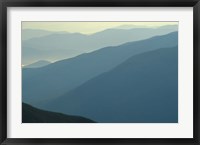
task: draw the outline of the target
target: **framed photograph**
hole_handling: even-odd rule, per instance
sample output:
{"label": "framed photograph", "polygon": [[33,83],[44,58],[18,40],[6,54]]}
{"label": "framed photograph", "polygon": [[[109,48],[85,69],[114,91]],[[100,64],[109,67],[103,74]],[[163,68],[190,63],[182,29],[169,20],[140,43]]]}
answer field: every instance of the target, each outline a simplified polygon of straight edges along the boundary
{"label": "framed photograph", "polygon": [[1,37],[0,41],[1,47],[0,57],[1,87],[1,99],[0,118],[1,128],[0,141],[1,145],[42,144],[95,144],[117,144],[121,145],[132,144],[142,144],[196,145],[200,143],[199,134],[199,50],[199,0],[173,0],[169,1],[161,0],[150,1],[146,0],[110,0],[106,1],[96,0],[79,0],[75,1],[65,0],[32,0],[28,1],[20,0],[1,1]]}

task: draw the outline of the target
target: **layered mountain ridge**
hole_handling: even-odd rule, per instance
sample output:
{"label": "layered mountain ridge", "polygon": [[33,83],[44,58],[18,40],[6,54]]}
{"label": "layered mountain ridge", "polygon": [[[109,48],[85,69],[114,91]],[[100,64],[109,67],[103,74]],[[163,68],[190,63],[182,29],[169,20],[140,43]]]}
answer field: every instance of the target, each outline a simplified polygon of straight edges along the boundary
{"label": "layered mountain ridge", "polygon": [[107,47],[91,53],[81,55],[74,58],[64,60],[56,62],[44,67],[40,68],[29,68],[31,69],[23,68],[23,101],[30,103],[37,107],[41,107],[50,99],[55,98],[62,95],[71,90],[79,86],[85,82],[105,72],[109,71],[129,58],[135,55],[154,50],[168,46],[169,47],[173,47],[177,45],[178,41],[178,32],[174,32],[169,34],[161,36],[157,36],[149,39],[135,42],[130,42],[119,46],[113,47]]}
{"label": "layered mountain ridge", "polygon": [[44,108],[61,112],[87,117],[102,123],[173,123],[178,123],[178,50],[178,46],[174,47],[157,49],[133,56],[110,71],[104,73],[88,81],[71,91],[50,101]]}
{"label": "layered mountain ridge", "polygon": [[[121,44],[132,41],[137,41],[147,39],[156,35],[164,35],[171,32],[177,31],[178,29],[177,25],[172,25],[174,26],[168,25],[170,26],[164,26],[156,28],[143,28],[121,29],[109,29],[89,35],[78,33],[57,32],[53,32],[37,30],[23,30],[26,31],[22,33],[22,37],[27,40],[22,41],[22,64],[25,65],[35,62],[39,60],[47,60],[52,62],[68,58],[74,57],[81,54],[90,52],[95,51],[104,47],[121,45]],[[37,33],[39,37],[34,37]]]}
{"label": "layered mountain ridge", "polygon": [[60,113],[52,112],[39,109],[36,108],[32,106],[25,103],[22,103],[22,123],[95,123],[94,121],[83,117],[77,116],[68,115]]}

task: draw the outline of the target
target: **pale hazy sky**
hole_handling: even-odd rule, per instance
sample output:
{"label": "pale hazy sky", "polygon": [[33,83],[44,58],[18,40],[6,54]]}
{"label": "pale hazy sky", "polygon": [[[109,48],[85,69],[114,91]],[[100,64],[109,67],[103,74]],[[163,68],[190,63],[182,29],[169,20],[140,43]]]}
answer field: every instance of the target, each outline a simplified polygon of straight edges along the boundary
{"label": "pale hazy sky", "polygon": [[53,31],[65,31],[70,32],[72,33],[77,32],[85,34],[89,34],[104,30],[110,28],[117,27],[125,25],[130,26],[132,25],[136,27],[157,27],[167,25],[178,25],[178,22],[22,22],[22,29],[39,29]]}

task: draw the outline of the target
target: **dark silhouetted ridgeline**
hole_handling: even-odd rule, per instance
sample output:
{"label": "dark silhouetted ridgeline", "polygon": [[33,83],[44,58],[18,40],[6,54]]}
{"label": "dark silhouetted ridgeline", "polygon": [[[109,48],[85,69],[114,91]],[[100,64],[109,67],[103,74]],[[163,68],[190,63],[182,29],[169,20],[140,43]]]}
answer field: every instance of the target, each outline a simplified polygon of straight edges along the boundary
{"label": "dark silhouetted ridgeline", "polygon": [[41,110],[33,107],[27,104],[23,103],[22,104],[22,123],[95,123],[94,121],[83,117],[77,116],[66,115],[61,113],[57,113],[48,111]]}

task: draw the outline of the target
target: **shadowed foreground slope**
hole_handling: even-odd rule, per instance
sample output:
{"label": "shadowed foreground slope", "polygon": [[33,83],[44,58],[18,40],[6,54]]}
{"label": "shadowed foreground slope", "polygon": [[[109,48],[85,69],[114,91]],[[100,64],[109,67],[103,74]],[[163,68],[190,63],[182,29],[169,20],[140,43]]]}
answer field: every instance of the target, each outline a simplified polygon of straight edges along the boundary
{"label": "shadowed foreground slope", "polygon": [[22,106],[22,123],[95,123],[95,122],[89,119],[83,117],[77,116],[66,115],[64,114],[52,112],[41,110],[33,107],[27,104],[23,103]]}

